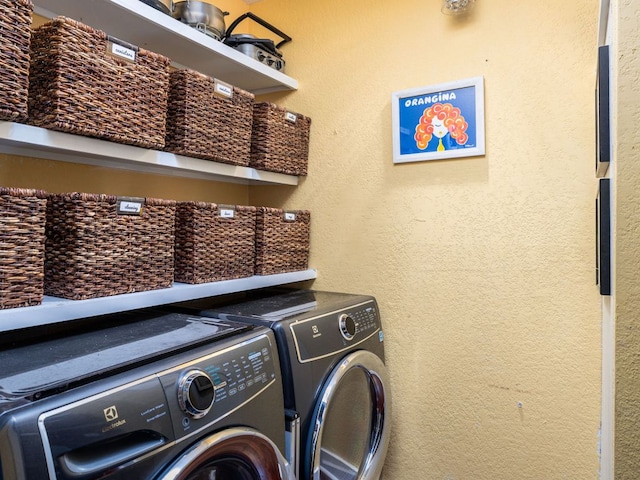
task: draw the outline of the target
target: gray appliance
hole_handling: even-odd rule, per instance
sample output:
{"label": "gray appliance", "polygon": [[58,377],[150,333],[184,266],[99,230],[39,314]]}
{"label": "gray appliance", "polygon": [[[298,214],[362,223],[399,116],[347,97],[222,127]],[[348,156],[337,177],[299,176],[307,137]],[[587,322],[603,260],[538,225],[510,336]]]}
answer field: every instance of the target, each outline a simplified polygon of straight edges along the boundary
{"label": "gray appliance", "polygon": [[0,480],[37,480],[136,479],[155,480],[215,478],[254,480],[292,479],[292,472],[283,454],[285,443],[284,421],[278,416],[283,409],[282,385],[274,334],[268,328],[250,328],[246,325],[157,310],[146,310],[86,319],[59,333],[50,328],[38,339],[32,331],[3,341],[0,356]]}
{"label": "gray appliance", "polygon": [[299,468],[298,479],[372,480],[380,477],[389,442],[391,417],[391,398],[389,380],[384,361],[384,338],[382,324],[377,303],[372,296],[304,290],[267,289],[249,293],[241,300],[236,299],[225,305],[219,305],[220,299],[199,300],[186,306],[199,314],[227,321],[237,321],[271,328],[275,334],[280,354],[284,389],[285,407],[299,415],[300,431],[297,463]]}

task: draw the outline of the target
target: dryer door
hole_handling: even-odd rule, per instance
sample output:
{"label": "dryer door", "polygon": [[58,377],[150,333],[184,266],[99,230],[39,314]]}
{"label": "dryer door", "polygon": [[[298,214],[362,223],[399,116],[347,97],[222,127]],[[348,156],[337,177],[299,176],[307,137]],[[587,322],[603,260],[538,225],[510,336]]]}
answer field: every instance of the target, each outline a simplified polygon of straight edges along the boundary
{"label": "dryer door", "polygon": [[206,480],[213,479],[246,480],[294,480],[288,463],[273,442],[265,436],[254,430],[246,428],[230,428],[204,438],[191,447],[178,458],[157,480]]}
{"label": "dryer door", "polygon": [[386,367],[379,357],[369,351],[357,351],[348,355],[333,369],[324,386],[317,404],[311,426],[310,450],[308,454],[307,470],[310,479],[317,480],[339,479],[344,480],[376,480],[380,477],[390,438],[391,407],[390,388]]}

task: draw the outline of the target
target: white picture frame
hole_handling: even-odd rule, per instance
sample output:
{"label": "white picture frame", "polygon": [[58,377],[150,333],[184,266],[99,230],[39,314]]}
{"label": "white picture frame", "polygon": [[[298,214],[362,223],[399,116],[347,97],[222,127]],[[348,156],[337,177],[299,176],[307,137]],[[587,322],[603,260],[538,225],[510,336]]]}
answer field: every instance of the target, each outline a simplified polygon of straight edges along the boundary
{"label": "white picture frame", "polygon": [[466,79],[400,91],[392,93],[393,163],[400,163],[482,156],[485,152],[484,95],[484,77],[474,77]]}

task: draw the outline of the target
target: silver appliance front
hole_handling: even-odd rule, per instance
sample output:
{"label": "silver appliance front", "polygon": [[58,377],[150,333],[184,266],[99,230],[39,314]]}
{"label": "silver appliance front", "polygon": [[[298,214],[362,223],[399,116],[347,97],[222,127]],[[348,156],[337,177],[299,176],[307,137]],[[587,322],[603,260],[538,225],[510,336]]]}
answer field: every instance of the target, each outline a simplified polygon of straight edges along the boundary
{"label": "silver appliance front", "polygon": [[298,452],[298,479],[303,480],[379,480],[388,448],[391,429],[391,388],[384,362],[384,333],[377,303],[372,296],[308,290],[268,289],[247,294],[245,301],[239,302],[235,299],[221,305],[209,300],[194,302],[186,306],[186,311],[227,321],[234,321],[270,327],[276,335],[282,370],[285,409],[298,412],[300,429]]}
{"label": "silver appliance front", "polygon": [[380,477],[390,438],[391,399],[389,393],[389,382],[386,367],[379,357],[367,351],[361,350],[349,354],[337,365],[329,376],[324,386],[315,410],[312,425],[310,445],[310,477],[314,480],[376,480]]}
{"label": "silver appliance front", "polygon": [[15,346],[0,353],[0,479],[43,480],[132,480],[205,479],[294,480],[284,456],[285,440],[283,392],[278,355],[273,332],[265,328],[155,310],[90,319],[85,328]]}

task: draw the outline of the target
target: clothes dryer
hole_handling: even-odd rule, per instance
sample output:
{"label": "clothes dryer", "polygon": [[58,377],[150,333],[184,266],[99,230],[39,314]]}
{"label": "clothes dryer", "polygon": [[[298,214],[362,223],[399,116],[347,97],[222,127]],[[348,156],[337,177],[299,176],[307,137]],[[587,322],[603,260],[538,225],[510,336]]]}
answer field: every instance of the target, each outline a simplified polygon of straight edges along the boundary
{"label": "clothes dryer", "polygon": [[217,478],[251,480],[289,480],[294,477],[283,454],[285,438],[284,421],[278,416],[283,408],[281,376],[274,336],[269,329],[190,315],[150,310],[132,312],[83,320],[79,328],[35,340],[29,334],[0,347],[0,480],[78,480],[99,479],[192,480]]}
{"label": "clothes dryer", "polygon": [[303,480],[377,480],[380,476],[389,444],[391,416],[391,395],[388,374],[384,362],[384,333],[377,303],[373,296],[305,290],[268,289],[248,293],[245,299],[220,306],[218,299],[202,300],[188,305],[199,314],[227,321],[237,321],[271,328],[275,334],[280,354],[286,409],[298,413],[300,422],[299,453],[297,461],[299,478]]}

